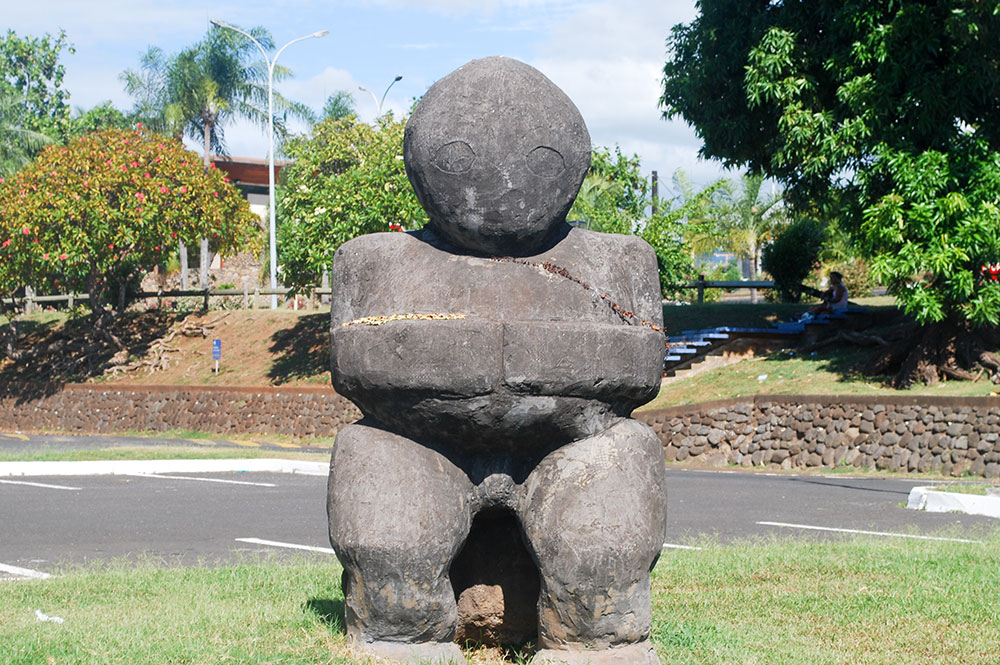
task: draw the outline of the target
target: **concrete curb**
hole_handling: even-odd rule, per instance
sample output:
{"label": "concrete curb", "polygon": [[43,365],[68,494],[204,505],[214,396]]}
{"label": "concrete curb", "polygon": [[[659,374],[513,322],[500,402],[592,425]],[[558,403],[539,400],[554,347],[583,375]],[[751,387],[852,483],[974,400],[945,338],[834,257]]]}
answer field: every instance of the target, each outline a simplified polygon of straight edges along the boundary
{"label": "concrete curb", "polygon": [[329,463],[266,458],[224,459],[210,460],[188,459],[98,461],[50,462],[45,461],[7,462],[0,463],[0,477],[25,476],[78,476],[101,475],[131,475],[179,473],[269,472],[324,476],[328,475]]}
{"label": "concrete curb", "polygon": [[1000,518],[1000,496],[984,496],[951,492],[936,491],[933,487],[913,487],[908,497],[907,508],[932,512],[956,512]]}

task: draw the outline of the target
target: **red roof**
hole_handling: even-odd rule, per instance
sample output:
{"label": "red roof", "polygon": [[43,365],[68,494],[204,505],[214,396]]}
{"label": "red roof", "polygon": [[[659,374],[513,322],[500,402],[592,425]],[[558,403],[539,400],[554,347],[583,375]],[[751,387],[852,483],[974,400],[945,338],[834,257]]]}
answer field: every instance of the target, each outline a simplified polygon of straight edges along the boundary
{"label": "red roof", "polygon": [[[267,160],[238,157],[226,157],[216,156],[212,158],[217,168],[225,172],[233,183],[238,183],[267,186],[269,182]],[[275,160],[275,176],[276,182],[281,169],[289,163],[289,161]]]}

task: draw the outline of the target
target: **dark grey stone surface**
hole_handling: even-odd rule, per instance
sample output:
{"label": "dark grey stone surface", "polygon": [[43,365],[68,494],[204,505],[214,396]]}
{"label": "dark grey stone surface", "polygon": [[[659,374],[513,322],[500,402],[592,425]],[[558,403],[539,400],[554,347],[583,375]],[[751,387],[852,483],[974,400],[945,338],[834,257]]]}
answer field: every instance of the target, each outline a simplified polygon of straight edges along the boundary
{"label": "dark grey stone surface", "polygon": [[557,223],[565,219],[589,166],[591,151],[590,137],[579,111],[568,97],[537,70],[512,58],[492,57],[467,63],[429,88],[406,125],[404,153],[408,175],[437,232],[457,246],[489,254],[524,254],[538,249]]}
{"label": "dark grey stone surface", "polygon": [[[433,223],[422,232],[366,235],[344,244],[334,256],[331,365],[334,388],[359,406],[366,418],[340,431],[332,456],[328,504],[331,543],[343,562],[348,633],[374,653],[396,659],[451,658],[448,644],[457,636],[515,645],[535,641],[545,662],[655,663],[648,641],[650,626],[649,573],[664,540],[666,501],[662,446],[650,427],[628,418],[633,408],[652,399],[659,387],[664,343],[656,259],[652,249],[640,239],[571,229],[564,220],[589,165],[590,143],[581,116],[561,91],[529,66],[499,57],[468,63],[435,85],[419,104],[406,128],[406,169]],[[378,326],[359,322],[368,317],[384,317]]]}

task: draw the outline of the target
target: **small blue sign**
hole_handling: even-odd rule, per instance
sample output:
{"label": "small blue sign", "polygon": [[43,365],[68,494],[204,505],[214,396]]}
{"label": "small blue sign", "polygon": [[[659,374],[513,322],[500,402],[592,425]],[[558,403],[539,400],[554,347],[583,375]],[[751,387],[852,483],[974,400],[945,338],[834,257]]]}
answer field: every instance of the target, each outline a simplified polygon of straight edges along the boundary
{"label": "small blue sign", "polygon": [[212,358],[215,360],[220,360],[222,355],[221,348],[221,339],[213,339],[212,346]]}

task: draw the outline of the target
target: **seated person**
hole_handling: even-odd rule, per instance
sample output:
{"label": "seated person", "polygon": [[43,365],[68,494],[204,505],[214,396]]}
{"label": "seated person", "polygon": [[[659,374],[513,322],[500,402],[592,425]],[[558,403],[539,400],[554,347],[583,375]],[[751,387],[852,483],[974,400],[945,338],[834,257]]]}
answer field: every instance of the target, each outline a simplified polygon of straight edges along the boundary
{"label": "seated person", "polygon": [[843,277],[841,273],[833,271],[829,274],[830,287],[822,295],[823,302],[810,309],[807,313],[812,316],[816,316],[820,314],[827,314],[846,311],[848,304],[849,293],[842,281]]}

